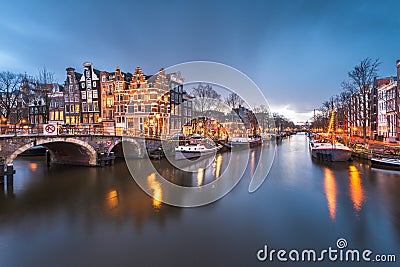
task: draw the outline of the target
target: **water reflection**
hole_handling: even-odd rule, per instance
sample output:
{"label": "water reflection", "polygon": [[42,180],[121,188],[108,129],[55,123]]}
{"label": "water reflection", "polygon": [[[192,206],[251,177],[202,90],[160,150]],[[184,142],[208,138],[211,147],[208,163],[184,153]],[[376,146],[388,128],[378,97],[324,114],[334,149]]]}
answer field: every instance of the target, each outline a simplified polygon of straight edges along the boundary
{"label": "water reflection", "polygon": [[29,169],[33,172],[35,172],[37,170],[38,166],[38,165],[39,164],[35,163],[31,162],[33,163],[29,163]]}
{"label": "water reflection", "polygon": [[199,168],[197,174],[197,186],[199,186],[203,185],[204,175],[204,170],[203,168]]}
{"label": "water reflection", "polygon": [[337,188],[335,178],[333,173],[331,169],[325,167],[324,172],[324,177],[325,175],[324,183],[325,195],[326,195],[330,217],[333,220],[335,220],[336,214],[337,194]]}
{"label": "water reflection", "polygon": [[217,180],[220,176],[221,172],[221,168],[223,156],[220,154],[218,154],[216,158],[215,169],[215,176]]}
{"label": "water reflection", "polygon": [[351,198],[354,208],[356,211],[360,211],[365,198],[364,193],[364,192],[361,181],[360,176],[358,169],[354,166],[349,166],[350,182],[349,186],[350,190],[350,194]]}
{"label": "water reflection", "polygon": [[107,205],[108,209],[113,209],[117,207],[118,205],[118,194],[116,190],[114,189],[107,193],[106,202],[107,200]]}
{"label": "water reflection", "polygon": [[159,210],[161,208],[162,202],[162,191],[161,184],[157,181],[156,180],[156,173],[153,172],[148,176],[147,181],[150,188],[151,189],[153,190],[153,207],[157,210]]}

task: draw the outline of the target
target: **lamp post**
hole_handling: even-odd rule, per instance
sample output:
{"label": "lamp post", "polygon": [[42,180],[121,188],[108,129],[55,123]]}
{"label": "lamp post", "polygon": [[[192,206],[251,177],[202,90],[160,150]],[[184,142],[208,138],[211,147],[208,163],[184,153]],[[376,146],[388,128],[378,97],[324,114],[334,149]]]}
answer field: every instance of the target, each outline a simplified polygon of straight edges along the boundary
{"label": "lamp post", "polygon": [[1,120],[2,125],[5,125],[3,126],[2,127],[2,134],[5,134],[6,130],[7,118],[3,117]]}
{"label": "lamp post", "polygon": [[102,119],[100,116],[97,120],[97,122],[99,125],[101,129],[100,130],[102,131],[102,135],[104,135],[104,131],[102,123]]}

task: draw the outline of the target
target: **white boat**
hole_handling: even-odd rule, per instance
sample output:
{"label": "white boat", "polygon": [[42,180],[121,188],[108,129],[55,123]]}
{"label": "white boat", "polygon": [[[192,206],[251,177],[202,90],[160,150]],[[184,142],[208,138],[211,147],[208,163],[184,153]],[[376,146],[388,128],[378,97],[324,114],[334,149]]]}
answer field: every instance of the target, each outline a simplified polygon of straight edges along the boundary
{"label": "white boat", "polygon": [[383,157],[379,158],[373,157],[375,158],[371,158],[371,167],[376,168],[386,169],[391,170],[400,170],[400,160],[398,159],[385,158]]}
{"label": "white boat", "polygon": [[332,107],[332,111],[327,133],[325,134],[316,134],[312,137],[310,137],[310,144],[311,154],[313,158],[324,161],[347,161],[351,159],[352,150],[346,146],[340,143],[336,142],[334,132],[334,111]]}
{"label": "white boat", "polygon": [[212,140],[203,138],[199,135],[196,134],[191,136],[188,141],[180,144],[175,148],[175,159],[177,160],[195,158],[210,155],[215,155],[216,152],[222,148],[222,145],[216,145]]}
{"label": "white boat", "polygon": [[313,158],[324,161],[334,161],[332,162],[341,161],[346,161],[350,160],[352,152],[352,150],[342,144],[335,142],[320,142],[310,141],[311,154]]}
{"label": "white boat", "polygon": [[210,155],[215,155],[216,152],[222,148],[222,146],[220,145],[212,147],[206,147],[206,145],[202,144],[189,144],[187,145],[179,145],[179,146],[175,148],[175,159],[177,160],[195,158]]}

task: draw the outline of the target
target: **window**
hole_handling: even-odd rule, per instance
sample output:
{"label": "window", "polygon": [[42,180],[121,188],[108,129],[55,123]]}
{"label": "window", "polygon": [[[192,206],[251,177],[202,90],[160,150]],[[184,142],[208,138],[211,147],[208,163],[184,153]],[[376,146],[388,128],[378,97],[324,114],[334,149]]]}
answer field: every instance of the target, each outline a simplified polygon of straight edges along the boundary
{"label": "window", "polygon": [[84,99],[85,101],[86,97],[86,91],[82,91],[81,93],[82,95],[82,99]]}
{"label": "window", "polygon": [[142,98],[141,94],[138,94],[138,100],[141,100]]}
{"label": "window", "polygon": [[87,83],[87,88],[88,90],[92,88],[91,83],[89,80]]}
{"label": "window", "polygon": [[71,105],[70,108],[70,109],[73,114],[74,110],[74,105]]}
{"label": "window", "polygon": [[120,81],[120,75],[117,76],[117,81]]}
{"label": "window", "polygon": [[94,90],[93,93],[93,98],[98,98],[98,94],[97,90]]}
{"label": "window", "polygon": [[70,105],[65,105],[65,109],[67,113],[68,112],[69,114],[70,110]]}
{"label": "window", "polygon": [[94,101],[93,104],[94,111],[99,111],[98,102],[96,101]]}
{"label": "window", "polygon": [[151,111],[151,106],[149,105],[145,105],[145,111],[146,113],[150,113]]}
{"label": "window", "polygon": [[84,90],[85,86],[85,83],[83,82],[82,81],[81,86]]}
{"label": "window", "polygon": [[82,110],[83,112],[87,112],[87,103],[82,103]]}
{"label": "window", "polygon": [[139,111],[137,112],[142,112],[142,106],[140,104],[137,109]]}
{"label": "window", "polygon": [[80,112],[80,108],[79,104],[76,104],[75,107],[75,112],[78,113]]}
{"label": "window", "polygon": [[96,85],[96,81],[93,81],[93,87],[96,87],[97,83]]}
{"label": "window", "polygon": [[128,107],[128,113],[134,113],[134,106],[130,105]]}
{"label": "window", "polygon": [[106,82],[106,76],[104,74],[102,77],[102,82]]}

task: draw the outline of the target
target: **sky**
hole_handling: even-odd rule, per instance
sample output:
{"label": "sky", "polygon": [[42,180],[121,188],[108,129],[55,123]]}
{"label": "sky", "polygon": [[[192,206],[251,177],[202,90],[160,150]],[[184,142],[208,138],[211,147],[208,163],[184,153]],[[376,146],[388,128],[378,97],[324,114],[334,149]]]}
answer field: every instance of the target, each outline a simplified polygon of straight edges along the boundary
{"label": "sky", "polygon": [[55,73],[56,82],[63,83],[66,76],[65,68],[72,66],[82,73],[82,62],[91,61],[98,70],[114,71],[118,65],[124,72],[134,72],[135,66],[141,66],[146,75],[156,73],[160,68],[190,61],[202,60],[223,63],[241,71],[254,81],[264,94],[272,110],[276,111],[297,122],[311,119],[313,108],[318,108],[323,101],[340,92],[342,81],[347,79],[347,73],[365,57],[380,59],[379,77],[396,75],[395,61],[400,58],[400,1],[337,0],[333,1],[270,0],[256,1],[104,1],[100,0],[94,1],[25,1],[13,0],[2,3],[0,22],[0,71],[11,71],[36,75],[39,68],[45,67]]}

